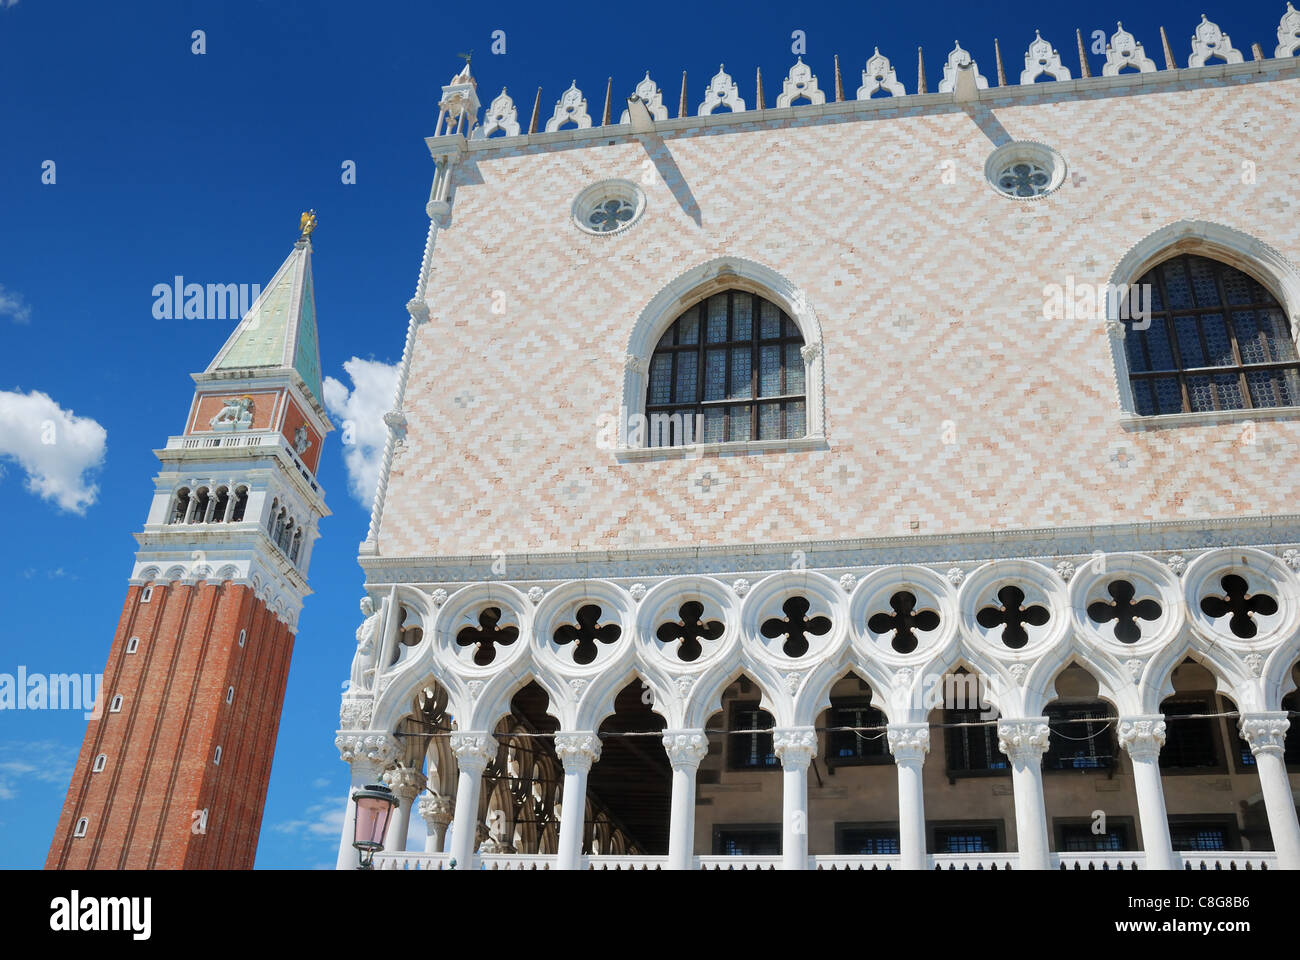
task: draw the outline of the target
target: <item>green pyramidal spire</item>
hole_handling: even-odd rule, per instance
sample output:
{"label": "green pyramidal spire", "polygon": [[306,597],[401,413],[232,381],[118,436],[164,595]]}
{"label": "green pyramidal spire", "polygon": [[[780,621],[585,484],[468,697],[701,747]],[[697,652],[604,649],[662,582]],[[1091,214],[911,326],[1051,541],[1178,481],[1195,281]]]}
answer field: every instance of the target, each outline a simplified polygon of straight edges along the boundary
{"label": "green pyramidal spire", "polygon": [[322,391],[309,236],[305,235],[296,242],[292,251],[231,335],[205,372],[257,371],[289,368],[296,371],[317,404],[321,403]]}

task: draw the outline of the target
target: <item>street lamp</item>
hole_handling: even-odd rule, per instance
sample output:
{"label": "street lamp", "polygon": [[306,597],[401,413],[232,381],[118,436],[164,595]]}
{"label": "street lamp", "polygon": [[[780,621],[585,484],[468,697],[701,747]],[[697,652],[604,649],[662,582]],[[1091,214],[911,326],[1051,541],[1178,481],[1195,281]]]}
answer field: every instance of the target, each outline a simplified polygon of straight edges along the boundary
{"label": "street lamp", "polygon": [[385,784],[368,784],[351,796],[356,809],[353,846],[358,850],[361,870],[373,869],[372,863],[375,852],[382,850],[385,833],[392,811],[398,803],[391,790]]}

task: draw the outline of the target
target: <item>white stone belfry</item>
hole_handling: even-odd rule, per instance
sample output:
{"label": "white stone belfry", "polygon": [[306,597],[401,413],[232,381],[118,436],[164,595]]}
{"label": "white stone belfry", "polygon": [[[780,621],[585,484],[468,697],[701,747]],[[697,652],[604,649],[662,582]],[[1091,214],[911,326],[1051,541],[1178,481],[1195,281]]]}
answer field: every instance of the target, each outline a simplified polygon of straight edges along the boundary
{"label": "white stone belfry", "polygon": [[[663,103],[662,92],[656,83],[651,78],[647,70],[644,78],[636,86],[634,93],[645,104],[646,108],[653,120],[660,121],[668,119],[668,109]],[[626,124],[630,122],[629,111],[625,109],[620,116],[619,123]]]}
{"label": "white stone belfry", "polygon": [[1191,41],[1193,51],[1188,63],[1189,68],[1205,66],[1210,57],[1221,57],[1225,63],[1243,63],[1243,55],[1232,46],[1229,35],[1223,33],[1217,24],[1207,19],[1206,14],[1202,14],[1202,21],[1197,27]]}
{"label": "white stone belfry", "polygon": [[903,96],[906,92],[902,83],[897,80],[896,73],[888,58],[881,54],[877,46],[872,56],[867,60],[862,75],[862,84],[856,93],[856,100],[868,100],[878,91],[883,89],[893,96]]}
{"label": "white stone belfry", "polygon": [[517,136],[521,132],[517,117],[517,108],[504,86],[502,92],[491,102],[485,115],[483,123],[475,129],[472,139],[478,140],[485,139],[500,131],[506,136]]}
{"label": "white stone belfry", "polygon": [[477,122],[477,116],[480,104],[476,93],[476,80],[471,76],[468,60],[461,71],[444,87],[439,104],[439,114],[435,129],[435,137],[458,133],[469,134]]}
{"label": "white stone belfry", "polygon": [[975,82],[977,89],[988,89],[988,83],[985,77],[979,73],[977,64],[967,51],[960,47],[960,43],[955,43],[954,49],[949,54],[943,69],[943,78],[940,82],[937,92],[946,93],[954,93],[959,69],[967,66],[974,71]]}
{"label": "white stone belfry", "polygon": [[737,85],[729,74],[725,72],[724,65],[720,65],[719,72],[712,78],[706,90],[705,98],[696,114],[702,116],[711,115],[714,109],[720,106],[727,106],[733,112],[743,112],[746,108],[744,100],[740,98]]}
{"label": "white stone belfry", "polygon": [[581,91],[576,86],[575,79],[557,102],[553,116],[545,125],[545,132],[553,132],[561,129],[562,125],[573,122],[578,129],[591,128],[592,120],[588,113],[587,102]]}
{"label": "white stone belfry", "polygon": [[776,104],[778,108],[792,106],[796,100],[806,98],[810,104],[824,104],[826,100],[825,93],[819,90],[817,79],[808,65],[804,64],[800,56],[784,80],[782,93],[777,97]]}
{"label": "white stone belfry", "polygon": [[1025,56],[1025,67],[1020,78],[1020,84],[1025,85],[1034,83],[1038,77],[1045,73],[1059,81],[1067,81],[1071,79],[1071,72],[1062,64],[1059,52],[1036,30],[1036,38],[1030,45]]}
{"label": "white stone belfry", "polygon": [[1275,58],[1294,56],[1300,51],[1300,11],[1296,10],[1292,3],[1288,2],[1286,11],[1280,20],[1277,32],[1278,42],[1274,55]]}
{"label": "white stone belfry", "polygon": [[1102,76],[1117,76],[1127,67],[1134,67],[1141,73],[1156,72],[1158,68],[1154,60],[1146,55],[1142,44],[1138,43],[1132,34],[1124,30],[1121,22],[1117,22],[1117,30],[1112,36],[1106,50],[1106,60],[1102,72]]}

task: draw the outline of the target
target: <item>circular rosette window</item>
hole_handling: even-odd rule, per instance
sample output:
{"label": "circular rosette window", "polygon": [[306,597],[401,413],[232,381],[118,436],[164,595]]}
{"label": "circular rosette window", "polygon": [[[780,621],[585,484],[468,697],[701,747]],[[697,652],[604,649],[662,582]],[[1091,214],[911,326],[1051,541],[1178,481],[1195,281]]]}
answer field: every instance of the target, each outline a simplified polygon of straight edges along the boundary
{"label": "circular rosette window", "polygon": [[522,622],[518,611],[527,608],[524,598],[512,589],[494,584],[490,590],[472,586],[453,595],[439,611],[437,636],[442,656],[467,673],[492,673],[522,655],[526,646],[526,625]]}
{"label": "circular rosette window", "polygon": [[1035,561],[994,561],[979,568],[966,579],[961,589],[960,604],[966,629],[988,649],[1000,656],[1040,651],[1063,636],[1068,629],[1068,609],[1063,585],[1054,573]]}
{"label": "circular rosette window", "polygon": [[1238,548],[1217,550],[1204,554],[1189,564],[1183,580],[1189,618],[1203,633],[1241,646],[1257,646],[1294,633],[1300,624],[1295,577],[1279,558],[1259,550]]}
{"label": "circular rosette window", "polygon": [[986,161],[985,176],[997,191],[1005,196],[1020,200],[1031,200],[1050,194],[1060,187],[1066,175],[1065,163],[1058,152],[1042,143],[1030,141],[1014,141],[1003,145],[992,152]]}
{"label": "circular rosette window", "polygon": [[620,233],[632,226],[643,214],[646,203],[645,194],[634,182],[621,179],[611,179],[598,182],[583,190],[573,202],[572,215],[574,224],[586,233],[602,236],[608,236]]}
{"label": "circular rosette window", "polygon": [[915,660],[929,658],[956,630],[956,605],[952,587],[946,579],[930,570],[918,567],[891,567],[874,571],[863,578],[854,593],[850,608],[850,622],[864,652],[890,660]]}
{"label": "circular rosette window", "polygon": [[774,574],[754,587],[744,601],[745,637],[757,652],[771,662],[784,666],[794,663],[812,663],[837,645],[845,632],[845,614],[841,607],[841,592],[837,584],[820,573]]}
{"label": "circular rosette window", "polygon": [[678,580],[670,580],[658,585],[643,598],[638,614],[638,633],[645,645],[651,648],[652,656],[671,670],[692,669],[700,667],[715,660],[735,633],[731,628],[731,604],[726,587],[719,582],[702,578],[684,583]]}
{"label": "circular rosette window", "polygon": [[560,588],[547,596],[537,613],[538,639],[542,656],[564,673],[590,674],[602,669],[631,649],[627,634],[627,623],[631,621],[620,600],[626,595],[611,584],[593,582],[574,584],[571,590]]}
{"label": "circular rosette window", "polygon": [[1080,634],[1095,638],[1117,655],[1150,652],[1176,637],[1183,624],[1181,588],[1169,567],[1149,557],[1137,554],[1098,555],[1080,566],[1070,583],[1071,605]]}

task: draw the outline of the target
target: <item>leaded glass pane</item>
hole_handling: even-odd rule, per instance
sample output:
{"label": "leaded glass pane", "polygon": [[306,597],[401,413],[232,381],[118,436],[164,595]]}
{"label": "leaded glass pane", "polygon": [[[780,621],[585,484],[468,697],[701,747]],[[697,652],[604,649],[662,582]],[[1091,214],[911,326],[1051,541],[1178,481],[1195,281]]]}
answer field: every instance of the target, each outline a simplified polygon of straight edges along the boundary
{"label": "leaded glass pane", "polygon": [[732,341],[748,340],[752,339],[752,310],[753,296],[747,293],[734,292]]}
{"label": "leaded glass pane", "polygon": [[806,432],[806,406],[805,401],[794,401],[786,404],[786,421],[785,438],[794,438],[803,437]]}
{"label": "leaded glass pane", "polygon": [[705,400],[726,399],[726,356],[727,352],[725,348],[713,348],[706,352],[705,388],[704,395]]}
{"label": "leaded glass pane", "polygon": [[673,402],[693,402],[697,395],[697,380],[698,358],[696,353],[687,351],[676,353],[677,365],[675,389],[673,398]]}
{"label": "leaded glass pane", "polygon": [[728,295],[724,293],[709,298],[708,303],[707,343],[719,343],[727,341],[728,331]]}
{"label": "leaded glass pane", "polygon": [[751,409],[750,405],[734,405],[729,408],[730,414],[730,440],[735,441],[748,440],[752,439]]}
{"label": "leaded glass pane", "polygon": [[1180,260],[1175,260],[1164,265],[1162,271],[1169,300],[1169,305],[1171,309],[1189,308],[1193,306],[1191,291],[1187,279],[1185,270]]}
{"label": "leaded glass pane", "polygon": [[654,355],[651,362],[648,395],[648,403],[655,405],[670,402],[671,394],[672,356],[666,353]]}
{"label": "leaded glass pane", "polygon": [[1205,367],[1207,363],[1201,345],[1195,318],[1185,316],[1174,319],[1179,351],[1184,368]]}
{"label": "leaded glass pane", "polygon": [[1125,350],[1130,371],[1137,372],[1144,372],[1151,369],[1141,344],[1144,338],[1143,332],[1136,330],[1132,323],[1125,325]]}
{"label": "leaded glass pane", "polygon": [[1266,338],[1261,336],[1257,314],[1253,311],[1238,311],[1231,314],[1242,362],[1246,364],[1267,362],[1269,359],[1266,347]]}
{"label": "leaded glass pane", "polygon": [[1229,304],[1245,304],[1258,302],[1253,288],[1257,286],[1252,279],[1245,274],[1235,270],[1224,270],[1222,280],[1225,293]]}
{"label": "leaded glass pane", "polygon": [[1300,402],[1300,375],[1294,370],[1275,371],[1254,371],[1247,374],[1252,404],[1257,407],[1270,407],[1295,405]]}
{"label": "leaded glass pane", "polygon": [[786,383],[785,394],[801,393],[805,390],[804,367],[800,344],[786,344],[785,349]]}
{"label": "leaded glass pane", "polygon": [[1218,404],[1220,409],[1239,409],[1245,406],[1242,396],[1240,375],[1236,374],[1222,374],[1214,376],[1214,381],[1218,397]]}
{"label": "leaded glass pane", "polygon": [[752,395],[751,371],[752,365],[752,352],[750,347],[736,347],[731,349],[731,388],[729,396],[738,399],[749,399]]}
{"label": "leaded glass pane", "polygon": [[1209,365],[1216,366],[1232,366],[1236,363],[1226,325],[1222,314],[1208,314],[1201,317],[1201,327],[1209,353]]}
{"label": "leaded glass pane", "polygon": [[1270,360],[1284,362],[1297,360],[1297,352],[1288,321],[1282,311],[1274,309],[1263,311],[1263,326],[1268,344]]}
{"label": "leaded glass pane", "polygon": [[774,304],[764,300],[760,304],[760,335],[762,339],[777,339],[780,335],[780,313]]}
{"label": "leaded glass pane", "polygon": [[1187,379],[1188,397],[1193,411],[1202,411],[1215,409],[1210,386],[1210,378],[1206,376],[1194,376]]}
{"label": "leaded glass pane", "polygon": [[1174,360],[1168,337],[1165,317],[1153,318],[1151,327],[1146,331],[1147,345],[1150,355],[1151,369],[1157,371],[1177,369]]}
{"label": "leaded glass pane", "polygon": [[1197,307],[1211,307],[1220,305],[1218,290],[1214,275],[1214,269],[1213,262],[1200,257],[1188,257],[1188,263]]}
{"label": "leaded glass pane", "polygon": [[782,439],[781,426],[781,412],[779,403],[760,404],[759,415],[759,440]]}
{"label": "leaded glass pane", "polygon": [[722,407],[706,407],[704,411],[703,442],[721,442],[725,439],[724,435],[725,417],[726,410]]}
{"label": "leaded glass pane", "polygon": [[1159,413],[1176,413],[1182,411],[1182,396],[1177,380],[1173,378],[1159,378],[1152,381],[1156,396]]}
{"label": "leaded glass pane", "polygon": [[695,306],[689,309],[676,323],[678,331],[677,344],[693,344],[698,343],[699,307]]}
{"label": "leaded glass pane", "polygon": [[781,394],[780,383],[780,375],[782,366],[780,346],[762,346],[760,350],[759,397],[777,396]]}
{"label": "leaded glass pane", "polygon": [[1135,381],[1133,385],[1136,411],[1140,415],[1150,415],[1156,412],[1152,388],[1150,381]]}

